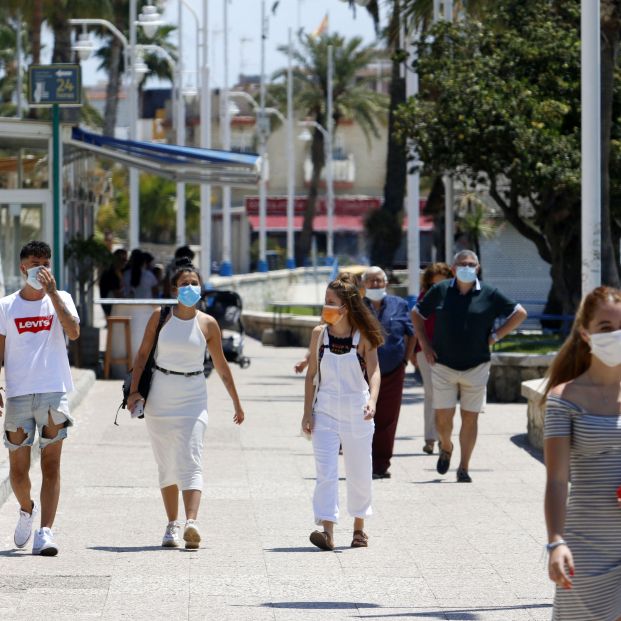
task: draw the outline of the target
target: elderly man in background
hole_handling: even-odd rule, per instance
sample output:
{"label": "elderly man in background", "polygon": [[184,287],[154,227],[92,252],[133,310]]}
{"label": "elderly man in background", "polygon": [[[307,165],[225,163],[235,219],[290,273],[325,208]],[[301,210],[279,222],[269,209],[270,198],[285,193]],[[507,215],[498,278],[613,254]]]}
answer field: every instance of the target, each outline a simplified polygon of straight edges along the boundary
{"label": "elderly man in background", "polygon": [[386,294],[387,277],[383,270],[376,266],[372,266],[364,273],[362,283],[365,288],[364,301],[381,323],[384,333],[384,344],[378,348],[378,354],[381,377],[381,384],[377,403],[375,419],[375,429],[372,447],[373,479],[390,478],[389,466],[392,455],[401,404],[406,365],[411,356],[415,342],[407,302],[401,297]]}
{"label": "elderly man in background", "polygon": [[[477,280],[480,267],[477,255],[468,249],[456,253],[451,267],[455,278],[435,284],[416,305],[412,312],[413,324],[426,359],[432,368],[433,402],[435,412],[437,433],[440,441],[440,452],[436,471],[443,475],[448,471],[453,450],[451,437],[456,406],[459,399],[462,423],[460,433],[461,460],[457,473],[457,482],[472,482],[468,470],[477,435],[478,417],[484,406],[491,361],[490,347],[518,327],[527,316],[526,311],[495,288]],[[436,317],[432,344],[428,340],[423,323],[434,312]],[[507,317],[502,325],[494,330],[495,323],[499,317]]]}

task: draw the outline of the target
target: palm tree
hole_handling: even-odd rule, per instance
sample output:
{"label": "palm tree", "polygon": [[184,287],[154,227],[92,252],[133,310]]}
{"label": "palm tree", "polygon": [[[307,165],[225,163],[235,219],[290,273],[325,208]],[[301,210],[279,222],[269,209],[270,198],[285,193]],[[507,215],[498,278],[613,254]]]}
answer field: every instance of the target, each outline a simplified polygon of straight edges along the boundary
{"label": "palm tree", "polygon": [[[360,71],[372,61],[376,54],[372,46],[363,46],[361,37],[346,40],[339,34],[323,35],[318,38],[299,32],[299,48],[291,50],[295,68],[293,72],[295,98],[294,107],[306,117],[325,127],[327,123],[326,116],[327,84],[327,57],[328,45],[333,47],[334,68],[333,89],[333,121],[335,131],[342,119],[350,119],[359,124],[367,137],[378,136],[378,124],[384,121],[386,109],[386,97],[370,89],[359,77]],[[322,132],[316,129],[312,132],[311,150],[312,172],[302,231],[296,253],[298,264],[302,265],[310,252],[316,203],[322,170],[325,166],[324,141]],[[274,73],[274,78],[286,76],[286,69]],[[281,46],[279,50],[288,54],[288,46]]]}

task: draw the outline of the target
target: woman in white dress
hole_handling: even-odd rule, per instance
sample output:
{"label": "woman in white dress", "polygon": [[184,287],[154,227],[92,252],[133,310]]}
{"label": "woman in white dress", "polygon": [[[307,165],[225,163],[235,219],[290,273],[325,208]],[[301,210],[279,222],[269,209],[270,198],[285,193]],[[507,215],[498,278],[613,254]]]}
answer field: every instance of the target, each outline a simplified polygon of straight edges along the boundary
{"label": "woman in white dress", "polygon": [[[180,525],[178,518],[179,493],[181,489],[186,516],[183,537],[187,549],[198,549],[201,539],[196,522],[203,487],[202,464],[203,439],[207,423],[207,389],[203,369],[205,347],[209,350],[212,361],[233,402],[235,412],[232,420],[239,425],[244,421],[244,415],[230,369],[223,354],[220,328],[214,318],[196,309],[202,286],[199,272],[190,264],[180,267],[172,279],[172,292],[180,302],[172,310],[160,331],[155,356],[155,368],[145,418],[159,474],[159,482],[168,522],[162,542],[162,547],[180,547]],[[157,308],[148,322],[142,342],[134,363],[128,406],[131,411],[144,399],[136,388],[154,342],[161,312]]]}

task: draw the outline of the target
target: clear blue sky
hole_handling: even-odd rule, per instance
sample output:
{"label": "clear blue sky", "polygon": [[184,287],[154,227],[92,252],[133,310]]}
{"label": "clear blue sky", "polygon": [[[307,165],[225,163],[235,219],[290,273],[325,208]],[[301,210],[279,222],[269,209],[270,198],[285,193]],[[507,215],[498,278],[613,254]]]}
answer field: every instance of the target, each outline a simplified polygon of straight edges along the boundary
{"label": "clear blue sky", "polygon": [[[268,76],[277,69],[286,65],[286,57],[276,49],[286,43],[288,28],[292,27],[295,35],[298,25],[309,32],[317,28],[325,14],[329,13],[330,31],[338,32],[348,37],[361,36],[368,44],[376,40],[371,18],[364,9],[358,8],[355,17],[347,4],[337,0],[281,0],[276,15],[272,15],[271,8],[274,0],[266,0],[266,11],[269,17],[269,35],[266,45],[266,72]],[[260,69],[260,54],[261,0],[229,0],[229,80],[231,84],[235,82],[239,73],[258,74]],[[212,67],[212,86],[222,85],[223,37],[223,0],[209,0],[210,60]],[[193,72],[195,68],[196,22],[188,11],[184,9],[184,49],[185,69]],[[96,73],[97,61],[91,60],[83,64],[83,83],[89,86],[106,77],[104,73]],[[177,24],[178,0],[166,0],[164,18],[171,23]],[[200,18],[202,14],[202,0],[186,0],[196,11]],[[186,82],[194,82],[194,73],[186,75]]]}

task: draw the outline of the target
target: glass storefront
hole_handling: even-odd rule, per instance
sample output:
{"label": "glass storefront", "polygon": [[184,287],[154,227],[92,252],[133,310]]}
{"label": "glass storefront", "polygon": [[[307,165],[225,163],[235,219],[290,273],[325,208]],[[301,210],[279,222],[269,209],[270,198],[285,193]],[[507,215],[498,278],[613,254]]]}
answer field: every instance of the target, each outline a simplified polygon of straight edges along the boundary
{"label": "glass storefront", "polygon": [[20,274],[19,265],[19,254],[23,245],[32,240],[44,238],[44,204],[4,203],[0,202],[0,296],[9,294],[19,289],[22,285],[23,280]]}

